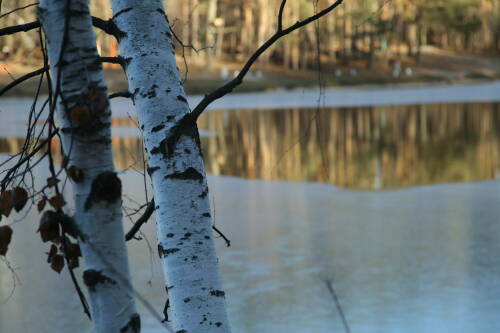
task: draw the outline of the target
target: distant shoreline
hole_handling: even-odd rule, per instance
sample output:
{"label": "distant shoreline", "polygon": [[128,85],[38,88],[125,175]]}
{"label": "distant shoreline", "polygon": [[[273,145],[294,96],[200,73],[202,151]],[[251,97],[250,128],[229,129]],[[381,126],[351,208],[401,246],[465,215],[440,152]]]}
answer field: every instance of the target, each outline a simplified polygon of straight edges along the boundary
{"label": "distant shoreline", "polygon": [[[378,85],[364,85],[349,87],[326,87],[320,100],[320,88],[298,88],[289,90],[243,93],[232,93],[216,101],[208,107],[208,110],[255,109],[281,109],[298,107],[305,108],[318,108],[318,98],[320,107],[361,107],[366,106],[431,104],[450,103],[500,102],[500,80],[486,82],[476,82],[455,84],[424,84]],[[11,117],[19,119],[19,110],[25,106],[28,111],[32,99],[28,97],[20,97],[10,96],[0,98],[0,116],[6,120]],[[111,101],[114,117],[127,117],[134,112],[131,101],[124,98],[118,98]],[[193,108],[202,97],[202,95],[188,95],[189,105]]]}

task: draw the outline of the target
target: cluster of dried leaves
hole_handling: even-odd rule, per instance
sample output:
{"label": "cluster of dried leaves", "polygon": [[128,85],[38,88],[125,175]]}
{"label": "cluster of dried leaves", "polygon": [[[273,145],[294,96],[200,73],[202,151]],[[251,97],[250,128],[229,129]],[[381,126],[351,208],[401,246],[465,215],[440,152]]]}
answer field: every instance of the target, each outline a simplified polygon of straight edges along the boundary
{"label": "cluster of dried leaves", "polygon": [[[38,212],[42,214],[37,232],[39,232],[43,242],[51,242],[52,244],[48,253],[48,257],[47,262],[51,264],[51,268],[59,274],[65,265],[65,257],[69,268],[72,269],[79,266],[79,257],[81,257],[81,253],[79,245],[76,240],[79,236],[78,230],[72,218],[64,213],[62,209],[66,204],[64,197],[61,193],[57,193],[50,198],[43,194],[36,204]],[[9,217],[13,209],[19,213],[25,206],[29,199],[29,195],[26,189],[19,187],[12,188],[14,189],[5,190],[0,193],[0,222],[3,216]],[[0,255],[5,256],[12,239],[13,230],[9,225],[0,226]],[[71,179],[81,181],[83,175],[79,169],[69,167],[67,171]],[[59,179],[51,177],[47,179],[47,187],[54,187],[59,183]],[[50,208],[45,210],[48,204]]]}
{"label": "cluster of dried leaves", "polygon": [[[16,212],[20,212],[26,204],[28,200],[28,192],[24,189],[20,187],[16,187],[10,190],[5,190],[0,193],[0,220],[1,222],[2,216],[9,217],[13,208]],[[5,225],[7,226],[0,226],[0,255],[5,256],[12,238],[12,234],[13,232],[11,226]]]}
{"label": "cluster of dried leaves", "polygon": [[[37,203],[38,212],[43,213],[40,220],[38,231],[43,242],[51,242],[52,244],[48,253],[47,262],[51,264],[51,268],[59,274],[64,267],[66,259],[70,270],[79,266],[79,257],[81,257],[80,247],[75,240],[74,244],[68,236],[70,236],[76,240],[78,237],[78,230],[72,218],[63,212],[62,208],[66,203],[64,197],[61,193],[57,193],[50,198],[43,196]],[[60,180],[54,177],[47,178],[47,187],[54,187]],[[44,211],[47,203],[53,208],[51,209]]]}

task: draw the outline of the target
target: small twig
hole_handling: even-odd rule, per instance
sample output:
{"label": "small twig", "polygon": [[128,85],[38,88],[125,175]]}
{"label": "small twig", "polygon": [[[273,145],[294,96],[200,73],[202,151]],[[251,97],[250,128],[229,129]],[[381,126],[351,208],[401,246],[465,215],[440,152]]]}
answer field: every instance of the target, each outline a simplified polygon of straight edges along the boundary
{"label": "small twig", "polygon": [[[46,72],[50,69],[50,66],[44,66],[44,67],[24,75],[11,82],[0,90],[0,96],[1,96],[16,86],[29,79],[37,76],[42,74]],[[98,60],[102,63],[111,63],[118,64],[124,67],[126,64],[125,60],[119,56],[117,57],[99,57]],[[117,97],[131,97],[129,96],[114,96]]]}
{"label": "small twig", "polygon": [[[106,33],[112,35],[118,39],[123,37],[123,33],[120,32],[112,20],[105,20],[92,16],[92,22],[93,26],[100,29]],[[37,20],[29,23],[12,26],[7,27],[0,29],[0,36],[8,35],[13,34],[19,32],[25,32],[41,27],[41,23]]]}
{"label": "small twig", "polygon": [[[155,203],[154,198],[148,203],[146,210],[144,212],[134,224],[131,229],[127,233],[125,238],[127,242],[132,239],[136,237],[135,236],[139,231],[143,224],[147,222],[152,215],[155,209]],[[220,236],[222,237],[225,242],[227,247],[229,247],[231,243],[229,239],[217,228],[212,224],[212,229]]]}
{"label": "small twig", "polygon": [[120,56],[115,56],[117,57],[98,57],[98,60],[102,63],[109,63],[118,64],[122,66],[122,68],[125,68],[126,64],[126,62],[124,58]]}
{"label": "small twig", "polygon": [[132,227],[127,233],[125,238],[126,242],[134,238],[136,233],[138,232],[143,224],[147,222],[153,213],[155,209],[155,203],[153,198],[148,204],[146,209],[141,217],[136,221]]}
{"label": "small twig", "polygon": [[283,15],[286,3],[287,0],[282,0],[281,4],[280,5],[278,17],[278,26],[277,30],[278,32],[282,31],[283,25]]}
{"label": "small twig", "polygon": [[28,23],[7,27],[0,29],[0,36],[8,35],[13,34],[19,32],[26,32],[40,27],[40,22],[38,21]]}
{"label": "small twig", "polygon": [[118,92],[110,94],[108,97],[110,99],[121,97],[126,98],[131,98],[132,96],[132,94],[128,91],[121,91],[123,92]]}
{"label": "small twig", "polygon": [[11,168],[9,170],[6,175],[3,179],[1,184],[2,190],[3,190],[5,186],[5,182],[9,180],[11,174],[14,172],[21,166],[29,160],[41,149],[48,144],[50,147],[50,142],[53,137],[57,134],[59,130],[57,128],[52,132],[50,133],[48,137],[44,140],[28,154]]}
{"label": "small twig", "polygon": [[325,279],[324,281],[331,295],[334,300],[337,310],[342,321],[345,329],[346,333],[350,333],[351,332],[343,311],[339,300],[337,295],[334,289],[332,280],[328,279]]}
{"label": "small twig", "polygon": [[[279,26],[276,32],[252,54],[240,71],[237,77],[217,89],[206,95],[204,97],[200,103],[186,117],[190,118],[192,121],[196,121],[203,111],[207,108],[209,104],[231,92],[242,83],[244,78],[254,63],[259,57],[262,54],[277,41],[284,36],[310,23],[315,21],[329,13],[342,4],[344,0],[337,0],[331,5],[311,16],[301,21],[297,21],[296,23],[285,29]],[[286,0],[283,0],[280,7],[280,11],[278,15],[283,15]]]}
{"label": "small twig", "polygon": [[216,227],[215,226],[214,224],[212,227],[212,229],[221,237],[222,237],[225,242],[227,247],[230,247],[231,244],[229,239]]}
{"label": "small twig", "polygon": [[64,252],[64,256],[71,279],[76,290],[82,305],[84,312],[88,317],[91,321],[91,314],[90,312],[88,303],[84,294],[74,274],[73,268],[71,268],[70,262],[67,254],[68,252],[66,236],[63,230],[63,239],[62,243]]}
{"label": "small twig", "polygon": [[28,4],[28,5],[21,7],[16,8],[8,12],[1,15],[0,14],[0,19],[9,15],[17,11],[23,10],[30,7],[39,5],[38,1],[37,3]]}
{"label": "small twig", "polygon": [[48,65],[39,69],[24,75],[11,82],[2,88],[0,90],[0,96],[1,96],[11,89],[25,81],[31,78],[35,77],[44,73],[49,70],[49,69]]}

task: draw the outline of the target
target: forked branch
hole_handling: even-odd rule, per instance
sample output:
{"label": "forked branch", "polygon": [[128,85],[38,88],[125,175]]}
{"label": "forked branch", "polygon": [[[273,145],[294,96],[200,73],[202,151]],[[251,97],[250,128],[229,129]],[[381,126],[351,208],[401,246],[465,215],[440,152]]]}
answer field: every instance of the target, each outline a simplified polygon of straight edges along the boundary
{"label": "forked branch", "polygon": [[304,26],[319,19],[332,11],[343,3],[343,0],[337,0],[331,5],[311,16],[301,21],[299,21],[285,29],[283,29],[283,15],[286,3],[287,0],[282,0],[278,15],[278,24],[277,31],[252,54],[242,68],[237,77],[210,93],[204,96],[202,100],[193,110],[189,115],[191,120],[196,121],[205,109],[213,102],[231,92],[242,83],[244,78],[247,74],[251,67],[259,57],[262,54],[279,39]]}

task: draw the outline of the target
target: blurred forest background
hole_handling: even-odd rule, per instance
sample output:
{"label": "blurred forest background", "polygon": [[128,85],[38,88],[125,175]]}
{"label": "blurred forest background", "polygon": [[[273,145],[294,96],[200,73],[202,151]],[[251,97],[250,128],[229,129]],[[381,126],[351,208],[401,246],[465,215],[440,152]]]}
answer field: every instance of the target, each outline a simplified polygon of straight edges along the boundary
{"label": "blurred forest background", "polygon": [[[317,84],[316,75],[319,59],[328,84],[380,83],[421,80],[452,80],[500,77],[500,64],[498,56],[500,48],[500,0],[345,0],[341,7],[320,21],[318,25],[310,25],[288,36],[262,56],[250,80],[266,82],[249,87],[253,90],[262,90],[273,84],[273,78],[284,80],[284,85],[307,85],[308,80]],[[185,46],[190,44],[195,48],[177,46],[178,57],[186,56],[186,66],[180,58],[181,71],[186,72],[187,65],[190,77],[209,82],[215,78],[224,80],[231,77],[247,57],[275,31],[279,0],[188,0],[180,1],[166,0],[166,6],[170,21],[176,34]],[[38,67],[42,64],[37,31],[0,37],[0,58],[3,76],[23,71],[23,66]],[[284,23],[291,24],[326,6],[331,0],[294,0],[288,2]],[[30,22],[36,19],[36,5],[0,18],[1,27]],[[116,56],[118,52],[115,39],[96,29],[99,50],[103,56]],[[108,20],[112,15],[107,1],[91,1],[93,15]],[[31,4],[30,0],[9,0],[2,2],[1,15],[15,8]],[[203,91],[203,83],[199,87],[189,86],[188,90]],[[112,78],[114,84],[120,85],[121,78]],[[111,68],[118,65],[106,65]]]}

